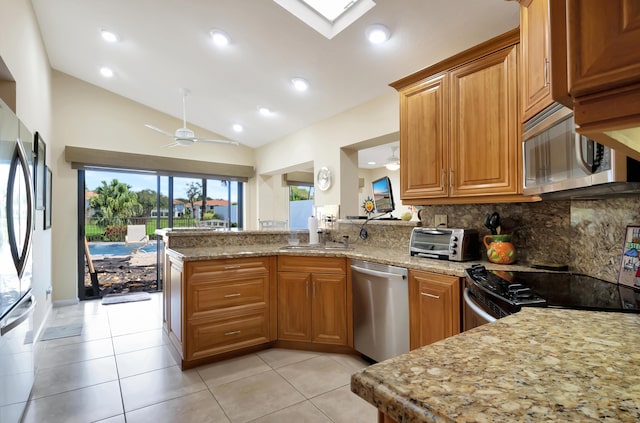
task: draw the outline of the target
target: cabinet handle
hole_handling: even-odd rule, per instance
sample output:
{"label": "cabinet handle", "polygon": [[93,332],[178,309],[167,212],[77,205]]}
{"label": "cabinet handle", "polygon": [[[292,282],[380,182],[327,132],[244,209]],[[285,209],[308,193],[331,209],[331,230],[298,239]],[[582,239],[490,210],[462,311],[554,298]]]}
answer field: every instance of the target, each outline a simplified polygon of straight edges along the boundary
{"label": "cabinet handle", "polygon": [[316,294],[316,287],[315,283],[312,282],[312,297],[315,298]]}
{"label": "cabinet handle", "polygon": [[240,334],[241,331],[237,330],[233,331],[227,332],[223,335],[228,336],[233,335]]}
{"label": "cabinet handle", "polygon": [[241,268],[241,265],[235,264],[237,265],[226,265],[225,264],[224,269],[236,269]]}
{"label": "cabinet handle", "polygon": [[544,69],[543,67],[544,73],[544,86],[547,87],[550,85],[549,74],[549,65],[550,63],[548,58],[545,58],[544,61]]}
{"label": "cabinet handle", "polygon": [[232,294],[228,294],[224,295],[224,298],[238,297],[242,294],[238,293],[234,293]]}
{"label": "cabinet handle", "polygon": [[453,188],[454,186],[454,172],[453,168],[450,168],[449,183],[450,188]]}
{"label": "cabinet handle", "polygon": [[446,172],[444,168],[442,168],[441,171],[441,183],[440,185],[442,191],[443,189],[443,192],[445,188],[445,184]]}
{"label": "cabinet handle", "polygon": [[422,296],[426,296],[430,298],[436,299],[440,299],[440,296],[428,293],[422,292],[421,293]]}
{"label": "cabinet handle", "polygon": [[308,280],[305,284],[306,299],[307,298],[309,298],[309,284]]}

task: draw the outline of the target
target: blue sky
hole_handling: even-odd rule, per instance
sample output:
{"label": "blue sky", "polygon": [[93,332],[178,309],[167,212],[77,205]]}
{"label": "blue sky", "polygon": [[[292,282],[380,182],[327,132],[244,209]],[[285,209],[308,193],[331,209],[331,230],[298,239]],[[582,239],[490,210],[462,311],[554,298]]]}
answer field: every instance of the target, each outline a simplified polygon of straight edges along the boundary
{"label": "blue sky", "polygon": [[[131,186],[131,190],[135,192],[145,189],[157,190],[157,176],[132,173],[101,171],[86,170],[85,175],[85,181],[88,190],[94,190],[101,185],[103,180],[110,183],[114,178]],[[217,199],[226,199],[228,194],[227,187],[222,185],[219,181],[213,180],[208,184],[207,191],[207,197]],[[186,198],[187,185],[193,181],[200,181],[200,179],[190,178],[174,177],[174,198]],[[161,193],[168,196],[168,177],[161,177]],[[237,195],[232,185],[231,200],[236,201]]]}

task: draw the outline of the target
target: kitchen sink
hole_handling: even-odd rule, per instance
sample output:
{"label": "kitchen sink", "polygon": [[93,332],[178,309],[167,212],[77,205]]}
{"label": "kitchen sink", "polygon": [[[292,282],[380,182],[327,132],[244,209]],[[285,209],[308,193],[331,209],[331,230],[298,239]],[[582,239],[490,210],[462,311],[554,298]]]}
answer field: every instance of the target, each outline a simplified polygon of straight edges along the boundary
{"label": "kitchen sink", "polygon": [[351,246],[346,246],[342,244],[334,243],[336,244],[318,245],[312,245],[308,244],[298,245],[287,245],[280,248],[281,251],[347,251],[355,249]]}

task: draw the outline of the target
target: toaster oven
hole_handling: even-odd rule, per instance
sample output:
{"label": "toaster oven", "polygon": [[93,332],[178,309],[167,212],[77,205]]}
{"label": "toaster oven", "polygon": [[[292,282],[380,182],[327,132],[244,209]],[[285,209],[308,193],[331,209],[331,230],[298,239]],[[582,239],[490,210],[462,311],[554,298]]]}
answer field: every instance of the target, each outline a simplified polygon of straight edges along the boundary
{"label": "toaster oven", "polygon": [[410,255],[435,259],[455,261],[462,261],[475,260],[479,258],[480,254],[479,236],[477,230],[473,229],[437,228],[423,228],[419,227],[413,229],[410,239]]}

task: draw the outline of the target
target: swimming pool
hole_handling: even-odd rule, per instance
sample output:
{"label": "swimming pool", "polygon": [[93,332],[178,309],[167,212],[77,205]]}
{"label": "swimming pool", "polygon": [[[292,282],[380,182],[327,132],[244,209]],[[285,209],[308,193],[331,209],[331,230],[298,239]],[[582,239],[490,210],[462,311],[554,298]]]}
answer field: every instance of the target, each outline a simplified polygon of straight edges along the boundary
{"label": "swimming pool", "polygon": [[148,253],[155,253],[157,250],[157,243],[154,241],[150,241],[147,245],[141,244],[126,245],[122,242],[95,242],[89,243],[89,251],[92,256],[104,255],[105,256],[125,256],[133,254],[134,251]]}

